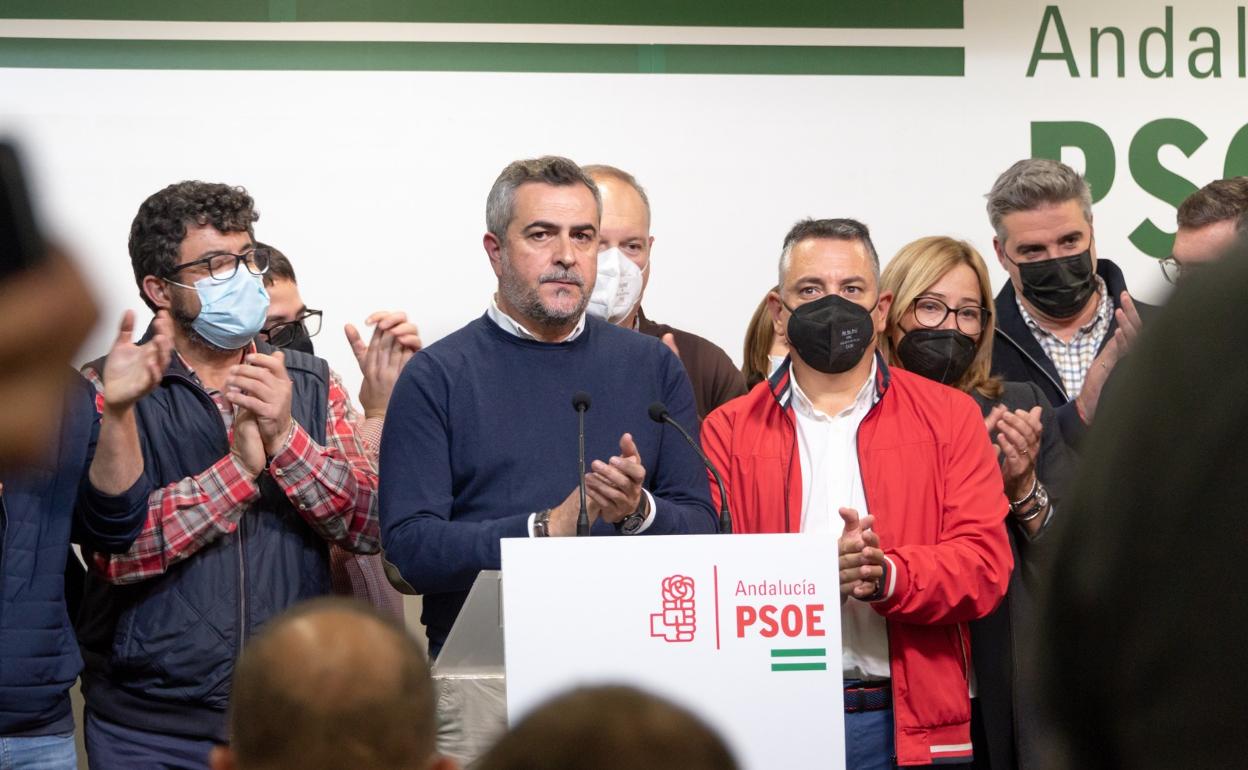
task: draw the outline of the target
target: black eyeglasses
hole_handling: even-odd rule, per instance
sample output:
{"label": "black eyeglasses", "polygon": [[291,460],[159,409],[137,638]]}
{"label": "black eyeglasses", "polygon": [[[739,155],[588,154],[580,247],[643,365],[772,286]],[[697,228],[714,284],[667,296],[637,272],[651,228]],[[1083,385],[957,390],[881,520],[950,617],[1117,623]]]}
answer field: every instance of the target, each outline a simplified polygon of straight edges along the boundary
{"label": "black eyeglasses", "polygon": [[956,326],[962,333],[971,336],[981,333],[992,312],[985,307],[979,306],[968,306],[957,308],[952,308],[942,301],[933,297],[920,297],[913,300],[912,307],[915,320],[922,326],[929,328],[940,327],[951,313],[955,315]]}
{"label": "black eyeglasses", "polygon": [[274,324],[266,329],[262,329],[260,333],[272,346],[280,348],[289,346],[301,339],[315,337],[322,329],[322,310],[304,310],[300,316],[293,320]]}
{"label": "black eyeglasses", "polygon": [[242,254],[219,254],[193,261],[179,266],[168,272],[167,279],[185,270],[199,266],[206,265],[212,280],[219,282],[224,282],[234,277],[240,264],[246,264],[248,270],[251,274],[259,276],[264,275],[269,270],[271,253],[268,249],[256,248]]}

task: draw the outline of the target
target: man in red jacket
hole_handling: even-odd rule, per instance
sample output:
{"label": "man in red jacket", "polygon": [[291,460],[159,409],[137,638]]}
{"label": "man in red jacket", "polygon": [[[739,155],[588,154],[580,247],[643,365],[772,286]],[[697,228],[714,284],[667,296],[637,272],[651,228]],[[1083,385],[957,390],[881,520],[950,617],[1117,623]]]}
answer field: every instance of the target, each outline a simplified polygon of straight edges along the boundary
{"label": "man in red jacket", "polygon": [[1013,564],[1003,520],[1008,509],[1000,473],[978,406],[963,393],[908,372],[890,369],[874,351],[893,297],[879,294],[879,263],[866,226],[852,219],[799,221],[784,239],[778,289],[768,297],[777,331],[785,333],[793,353],[769,380],[709,415],[702,427],[703,448],[724,474],[737,532],[835,532],[839,534],[847,766],[852,770],[962,763],[971,761],[968,621],[988,615],[1004,596]]}

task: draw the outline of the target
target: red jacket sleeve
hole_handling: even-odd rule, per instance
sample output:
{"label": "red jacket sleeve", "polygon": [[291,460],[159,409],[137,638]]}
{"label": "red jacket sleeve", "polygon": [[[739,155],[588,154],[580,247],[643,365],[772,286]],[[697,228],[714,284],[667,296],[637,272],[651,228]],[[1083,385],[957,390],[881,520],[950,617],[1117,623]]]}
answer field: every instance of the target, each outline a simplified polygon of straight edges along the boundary
{"label": "red jacket sleeve", "polygon": [[935,545],[909,545],[892,548],[883,543],[889,568],[884,587],[885,598],[875,603],[876,610],[892,621],[921,624],[961,623],[984,617],[995,609],[1005,594],[1014,563],[1004,520],[1008,508],[999,467],[979,410],[969,398],[956,398],[952,400],[952,427],[945,465],[944,494],[939,540]]}
{"label": "red jacket sleeve", "polygon": [[[699,436],[702,448],[712,463],[720,472],[724,479],[725,487],[731,499],[731,474],[729,448],[732,427],[728,412],[721,407],[710,413],[702,423]],[[708,469],[707,476],[713,508],[717,513],[722,505],[718,485]]]}

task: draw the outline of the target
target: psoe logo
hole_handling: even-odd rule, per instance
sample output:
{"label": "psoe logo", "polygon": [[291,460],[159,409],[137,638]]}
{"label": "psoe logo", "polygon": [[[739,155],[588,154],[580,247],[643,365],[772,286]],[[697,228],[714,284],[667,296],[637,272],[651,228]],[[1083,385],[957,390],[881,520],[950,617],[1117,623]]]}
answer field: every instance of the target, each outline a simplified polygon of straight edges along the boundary
{"label": "psoe logo", "polygon": [[678,574],[664,578],[661,585],[661,611],[650,615],[651,637],[660,638],[669,643],[691,642],[695,639],[696,627],[695,584],[693,578]]}

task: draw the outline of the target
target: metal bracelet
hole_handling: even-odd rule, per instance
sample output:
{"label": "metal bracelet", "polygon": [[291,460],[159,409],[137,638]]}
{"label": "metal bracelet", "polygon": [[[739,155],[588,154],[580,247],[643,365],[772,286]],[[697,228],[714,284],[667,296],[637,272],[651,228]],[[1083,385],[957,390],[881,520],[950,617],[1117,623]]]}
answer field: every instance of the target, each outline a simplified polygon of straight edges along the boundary
{"label": "metal bracelet", "polygon": [[1040,485],[1038,475],[1033,474],[1033,485],[1028,494],[1018,501],[1009,501],[1009,507],[1016,512],[1018,508],[1033,499],[1039,491]]}
{"label": "metal bracelet", "polygon": [[1049,501],[1046,496],[1044,500],[1038,502],[1031,508],[1025,511],[1016,511],[1013,515],[1016,521],[1023,523],[1029,522],[1033,520],[1049,507]]}

